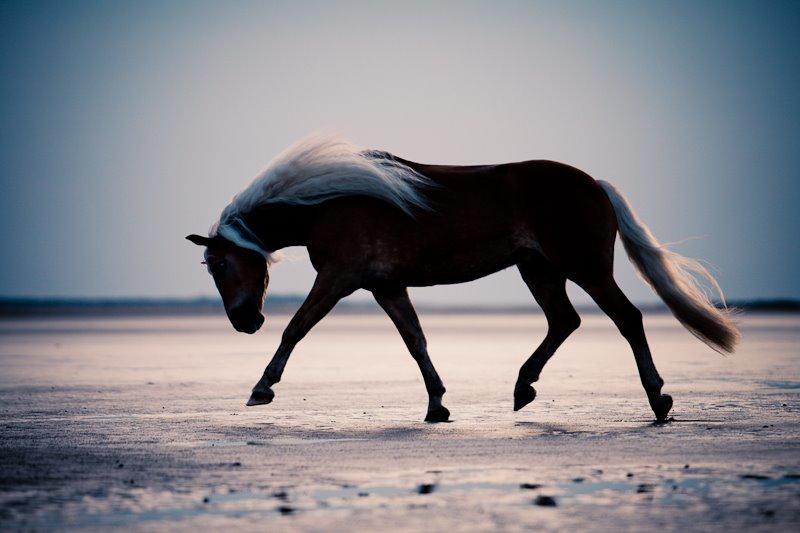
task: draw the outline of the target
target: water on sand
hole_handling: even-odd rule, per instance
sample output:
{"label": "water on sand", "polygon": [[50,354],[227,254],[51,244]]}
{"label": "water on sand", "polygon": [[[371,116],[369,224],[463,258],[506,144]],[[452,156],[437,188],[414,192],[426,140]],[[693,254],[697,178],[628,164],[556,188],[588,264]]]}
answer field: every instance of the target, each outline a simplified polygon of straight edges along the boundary
{"label": "water on sand", "polygon": [[536,385],[539,397],[521,412],[512,413],[512,390],[519,366],[543,336],[546,323],[541,315],[431,315],[423,315],[431,356],[448,389],[444,402],[453,415],[451,424],[424,424],[426,396],[418,371],[387,318],[377,315],[334,315],[324,320],[294,352],[272,404],[248,409],[243,404],[277,343],[288,316],[269,317],[265,333],[247,337],[233,332],[223,317],[2,320],[0,332],[0,525],[5,528],[188,529],[202,525],[222,528],[467,530],[536,528],[665,529],[796,528],[800,522],[800,316],[756,315],[743,319],[744,343],[735,356],[723,357],[706,349],[665,314],[645,317],[656,363],[675,402],[673,423],[654,425],[628,346],[604,316],[589,316],[548,365]]}

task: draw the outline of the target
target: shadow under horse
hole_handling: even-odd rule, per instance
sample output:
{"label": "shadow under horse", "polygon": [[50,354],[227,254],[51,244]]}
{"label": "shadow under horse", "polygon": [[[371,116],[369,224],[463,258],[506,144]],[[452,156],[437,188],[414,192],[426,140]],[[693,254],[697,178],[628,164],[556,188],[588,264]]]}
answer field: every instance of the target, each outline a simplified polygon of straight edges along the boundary
{"label": "shadow under horse", "polygon": [[[544,340],[520,368],[514,391],[514,411],[535,400],[533,384],[554,352],[581,323],[564,287],[568,279],[580,286],[612,320],[631,347],[648,401],[658,421],[665,420],[672,406],[672,397],[661,392],[664,383],[654,364],[643,327],[642,314],[621,291],[613,277],[614,244],[617,233],[637,270],[687,329],[717,351],[732,351],[740,336],[714,279],[701,264],[664,248],[638,218],[623,195],[608,182],[598,181],[572,166],[545,160],[474,166],[429,165],[405,160],[386,152],[362,150],[341,138],[317,136],[302,141],[283,152],[225,208],[207,236],[191,235],[186,239],[205,247],[205,262],[222,298],[229,319],[238,332],[255,333],[263,323],[262,308],[274,252],[288,246],[305,246],[317,275],[311,291],[283,333],[280,344],[246,405],[269,404],[294,347],[340,300],[358,289],[367,289],[391,319],[421,371],[428,394],[427,421],[447,421],[450,413],[441,402],[446,389],[428,354],[425,337],[406,288],[468,282],[515,265],[547,318],[548,329]],[[705,278],[718,292],[722,307],[714,305],[696,278]]]}

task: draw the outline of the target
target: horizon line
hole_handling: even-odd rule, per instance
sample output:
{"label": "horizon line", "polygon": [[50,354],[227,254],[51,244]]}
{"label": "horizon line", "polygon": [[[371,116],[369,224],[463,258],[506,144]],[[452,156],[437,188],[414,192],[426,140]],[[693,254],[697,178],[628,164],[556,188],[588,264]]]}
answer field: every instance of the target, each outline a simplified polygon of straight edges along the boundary
{"label": "horizon line", "polygon": [[[204,315],[225,313],[222,302],[218,296],[201,295],[186,297],[19,297],[0,296],[0,318],[43,316],[88,316],[105,314],[112,310],[115,315],[137,316],[146,315],[156,316],[171,315]],[[421,312],[458,313],[529,313],[542,314],[540,307],[533,301],[527,304],[515,303],[418,303],[414,305]],[[753,299],[732,300],[728,302],[729,307],[758,312],[800,312],[800,298],[761,298]],[[287,313],[296,311],[306,296],[299,294],[273,294],[265,301],[264,308],[269,313]],[[366,299],[348,300],[337,303],[336,310],[351,313],[375,312],[380,309],[374,301]],[[669,312],[665,304],[657,302],[635,303],[642,311],[652,313]],[[592,303],[575,304],[576,310],[583,313],[600,313],[599,307]]]}

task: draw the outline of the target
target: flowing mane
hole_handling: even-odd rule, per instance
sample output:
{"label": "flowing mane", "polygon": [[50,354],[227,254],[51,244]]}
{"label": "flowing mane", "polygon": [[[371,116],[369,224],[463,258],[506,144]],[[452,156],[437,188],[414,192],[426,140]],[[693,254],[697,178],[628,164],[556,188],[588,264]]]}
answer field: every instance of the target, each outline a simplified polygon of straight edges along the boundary
{"label": "flowing mane", "polygon": [[266,250],[255,235],[241,218],[256,208],[269,204],[312,205],[342,196],[367,196],[386,201],[410,215],[415,208],[429,209],[423,189],[432,185],[429,180],[385,152],[362,149],[340,136],[324,135],[312,135],[291,146],[271,161],[263,172],[246,188],[234,197],[230,204],[224,208],[218,222],[212,226],[209,237],[219,235],[242,247],[263,253],[269,259],[271,250]]}

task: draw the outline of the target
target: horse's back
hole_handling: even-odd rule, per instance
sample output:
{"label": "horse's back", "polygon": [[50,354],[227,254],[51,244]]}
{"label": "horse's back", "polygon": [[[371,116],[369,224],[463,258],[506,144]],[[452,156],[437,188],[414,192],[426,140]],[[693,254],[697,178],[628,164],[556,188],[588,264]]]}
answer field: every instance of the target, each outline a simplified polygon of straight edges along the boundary
{"label": "horse's back", "polygon": [[493,165],[465,166],[419,165],[416,170],[430,179],[437,185],[430,193],[436,208],[484,214],[501,223],[509,224],[515,228],[528,227],[545,238],[555,230],[584,232],[587,228],[596,229],[605,234],[614,233],[616,225],[613,209],[605,193],[596,180],[586,173],[570,165],[548,160],[531,160],[519,162]]}
{"label": "horse's back", "polygon": [[498,208],[505,209],[519,202],[524,202],[527,206],[542,204],[552,205],[555,200],[566,206],[572,203],[595,202],[607,198],[596,180],[581,170],[566,164],[549,160],[531,160],[499,164],[463,166],[422,164],[400,159],[402,162],[429,179],[443,190],[439,196],[442,202],[459,202],[471,196],[483,201],[487,195],[505,197]]}
{"label": "horse's back", "polygon": [[458,212],[460,219],[477,214],[480,224],[490,229],[486,234],[503,234],[511,237],[506,243],[518,255],[527,249],[543,255],[555,265],[566,272],[573,273],[585,268],[611,268],[617,225],[613,208],[607,196],[595,179],[581,170],[563,163],[547,160],[530,160],[511,163],[462,167],[431,165],[421,165],[417,170],[441,186],[435,197]]}

